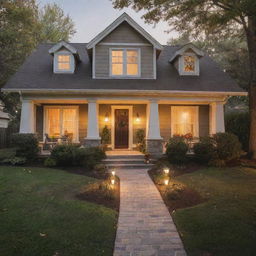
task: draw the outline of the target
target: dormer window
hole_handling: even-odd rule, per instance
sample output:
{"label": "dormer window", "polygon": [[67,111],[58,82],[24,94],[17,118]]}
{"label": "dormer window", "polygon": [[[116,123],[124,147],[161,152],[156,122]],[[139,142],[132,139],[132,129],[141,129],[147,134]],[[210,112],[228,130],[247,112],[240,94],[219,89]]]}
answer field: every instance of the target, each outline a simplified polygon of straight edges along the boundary
{"label": "dormer window", "polygon": [[140,75],[140,53],[139,49],[110,49],[110,62],[111,60],[110,67],[110,76],[115,77],[139,77]]}
{"label": "dormer window", "polygon": [[71,67],[71,59],[69,55],[58,55],[58,70],[66,71],[70,71]]}
{"label": "dormer window", "polygon": [[193,56],[184,55],[183,59],[184,63],[183,65],[184,69],[183,71],[186,72],[195,72],[195,68],[196,62],[195,57]]}
{"label": "dormer window", "polygon": [[190,43],[186,45],[185,45],[177,50],[173,56],[170,60],[170,63],[174,64],[174,65],[181,76],[199,76],[200,71],[199,68],[200,67],[199,62],[199,58],[203,57],[204,53],[192,44]]}
{"label": "dormer window", "polygon": [[74,73],[76,65],[76,64],[80,62],[80,60],[78,52],[73,46],[67,43],[62,41],[54,46],[49,50],[49,53],[54,56],[53,67],[53,72],[56,73]]}

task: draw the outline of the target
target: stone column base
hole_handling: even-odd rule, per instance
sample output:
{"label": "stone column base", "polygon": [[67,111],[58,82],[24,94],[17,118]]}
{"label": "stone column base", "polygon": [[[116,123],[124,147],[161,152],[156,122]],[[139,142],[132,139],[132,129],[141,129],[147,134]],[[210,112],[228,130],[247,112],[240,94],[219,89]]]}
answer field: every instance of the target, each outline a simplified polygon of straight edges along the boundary
{"label": "stone column base", "polygon": [[158,157],[162,156],[163,152],[163,140],[161,139],[146,139],[146,149],[148,153],[154,157]]}
{"label": "stone column base", "polygon": [[101,139],[89,139],[85,138],[84,141],[84,145],[86,148],[95,147],[99,147],[101,144]]}

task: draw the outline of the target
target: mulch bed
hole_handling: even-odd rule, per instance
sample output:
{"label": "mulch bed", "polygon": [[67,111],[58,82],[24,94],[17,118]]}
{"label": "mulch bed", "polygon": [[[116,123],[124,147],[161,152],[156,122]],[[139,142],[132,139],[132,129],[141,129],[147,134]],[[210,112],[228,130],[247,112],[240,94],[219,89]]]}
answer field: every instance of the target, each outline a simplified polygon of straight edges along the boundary
{"label": "mulch bed", "polygon": [[[182,184],[178,182],[170,181],[169,185],[165,185],[159,182],[156,176],[159,175],[159,169],[154,168],[148,171],[149,175],[155,184],[159,191],[170,213],[173,213],[175,210],[190,207],[195,206],[202,203],[206,201],[197,191]],[[185,166],[176,170],[177,169],[172,169],[172,177],[178,176],[198,170],[201,167],[195,164],[196,165]]]}
{"label": "mulch bed", "polygon": [[[101,181],[95,184],[87,185],[85,189],[82,189],[80,193],[78,195],[77,193],[77,198],[81,200],[85,200],[94,203],[110,208],[119,212],[120,200],[120,182],[118,178],[119,177],[115,177],[115,185],[110,185],[110,180]],[[107,185],[108,189],[104,191],[104,190],[100,189],[100,186],[102,183],[105,188],[107,183],[109,183],[109,187],[108,184]]]}

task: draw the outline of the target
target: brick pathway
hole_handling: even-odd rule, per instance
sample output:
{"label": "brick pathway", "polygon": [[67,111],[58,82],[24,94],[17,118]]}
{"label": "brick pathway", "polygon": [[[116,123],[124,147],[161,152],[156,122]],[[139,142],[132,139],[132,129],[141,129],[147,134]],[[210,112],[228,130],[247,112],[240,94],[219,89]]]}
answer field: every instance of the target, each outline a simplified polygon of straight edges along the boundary
{"label": "brick pathway", "polygon": [[121,199],[117,233],[114,252],[114,256],[184,256],[186,255],[178,233],[171,217],[157,189],[148,175],[146,169],[129,169],[125,170],[121,169],[116,172],[121,181]]}

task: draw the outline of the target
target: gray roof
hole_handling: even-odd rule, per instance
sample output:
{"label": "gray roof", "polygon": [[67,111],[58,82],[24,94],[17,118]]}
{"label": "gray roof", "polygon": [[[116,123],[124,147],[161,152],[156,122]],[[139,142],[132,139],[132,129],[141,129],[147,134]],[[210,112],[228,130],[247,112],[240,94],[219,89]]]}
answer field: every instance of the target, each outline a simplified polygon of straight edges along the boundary
{"label": "gray roof", "polygon": [[3,88],[10,89],[71,89],[107,89],[130,90],[158,90],[181,91],[196,91],[233,92],[241,92],[243,91],[237,84],[227,73],[223,72],[213,60],[206,55],[200,59],[200,76],[180,76],[175,68],[169,61],[179,47],[175,46],[165,46],[157,61],[157,80],[145,79],[92,79],[92,75],[90,58],[86,49],[86,43],[71,43],[71,45],[77,49],[81,60],[77,65],[76,70],[74,74],[53,74],[53,57],[47,52],[55,44],[42,44],[27,58],[25,62],[16,73],[6,84]]}

